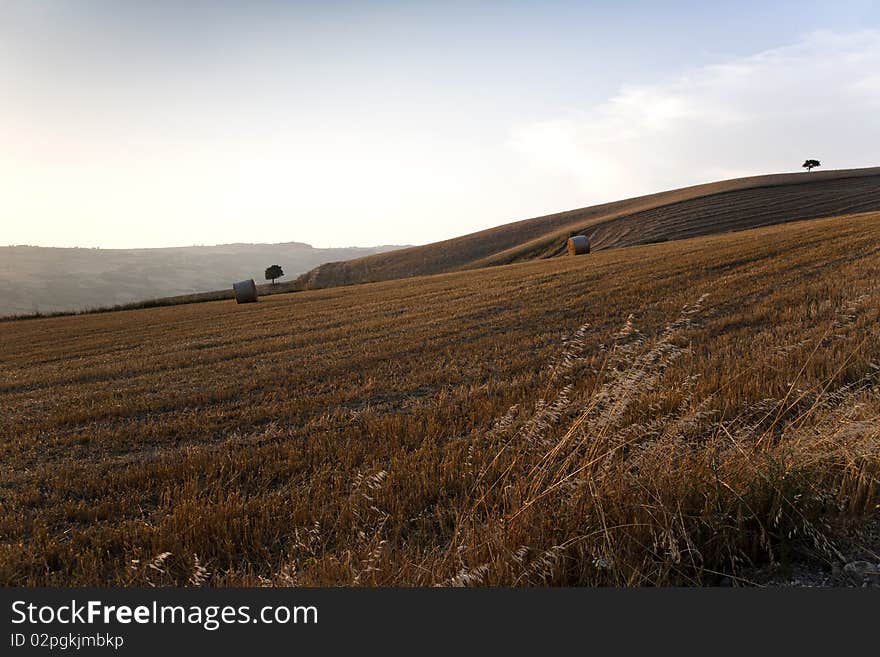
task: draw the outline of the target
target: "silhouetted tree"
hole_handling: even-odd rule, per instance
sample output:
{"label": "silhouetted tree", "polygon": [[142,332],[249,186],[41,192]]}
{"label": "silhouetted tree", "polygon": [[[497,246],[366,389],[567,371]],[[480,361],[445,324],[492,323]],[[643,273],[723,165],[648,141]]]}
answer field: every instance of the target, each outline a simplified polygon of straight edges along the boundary
{"label": "silhouetted tree", "polygon": [[271,280],[273,285],[275,284],[275,279],[282,277],[284,273],[280,265],[274,264],[276,265],[272,265],[265,270],[265,280]]}
{"label": "silhouetted tree", "polygon": [[802,166],[802,167],[807,169],[808,173],[812,168],[821,166],[820,160],[812,159],[807,159]]}

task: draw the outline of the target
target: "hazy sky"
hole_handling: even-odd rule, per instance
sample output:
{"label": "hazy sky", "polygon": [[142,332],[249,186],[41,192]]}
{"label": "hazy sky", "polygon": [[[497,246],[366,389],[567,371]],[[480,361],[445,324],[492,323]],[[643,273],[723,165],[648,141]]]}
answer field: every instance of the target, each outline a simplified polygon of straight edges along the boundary
{"label": "hazy sky", "polygon": [[125,247],[252,242],[304,241],[320,246],[426,243],[518,219],[720,178],[797,169],[806,157],[817,157],[828,169],[880,165],[880,8],[876,2],[606,2],[221,2],[165,2],[0,0],[0,244]]}

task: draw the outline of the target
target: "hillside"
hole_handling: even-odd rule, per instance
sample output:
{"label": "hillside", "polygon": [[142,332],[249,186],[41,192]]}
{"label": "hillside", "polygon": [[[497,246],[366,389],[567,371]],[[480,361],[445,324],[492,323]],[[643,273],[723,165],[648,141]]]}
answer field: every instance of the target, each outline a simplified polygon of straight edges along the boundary
{"label": "hillside", "polygon": [[[0,585],[183,585],[196,573],[210,585],[628,585],[748,583],[754,569],[805,560],[831,575],[852,560],[877,560],[859,533],[880,502],[880,213],[866,213],[622,249],[603,249],[587,258],[557,258],[366,285],[274,295],[249,306],[228,301],[0,323]],[[799,191],[836,183],[834,176],[815,177]],[[608,231],[606,245],[642,238]]]}
{"label": "hillside", "polygon": [[74,311],[137,302],[149,299],[229,288],[232,282],[249,278],[262,281],[265,268],[272,264],[281,264],[288,277],[293,277],[323,262],[348,259],[387,251],[397,247],[342,248],[330,249],[315,248],[307,244],[292,242],[277,244],[237,244],[172,248],[133,249],[50,248],[27,246],[0,247],[0,316],[39,312]]}
{"label": "hillside", "polygon": [[711,183],[520,221],[437,243],[403,249],[395,252],[322,265],[300,277],[290,288],[311,289],[468,269],[560,255],[569,235],[586,233],[598,250],[740,230],[790,221],[880,209],[880,168],[860,169],[758,176]]}

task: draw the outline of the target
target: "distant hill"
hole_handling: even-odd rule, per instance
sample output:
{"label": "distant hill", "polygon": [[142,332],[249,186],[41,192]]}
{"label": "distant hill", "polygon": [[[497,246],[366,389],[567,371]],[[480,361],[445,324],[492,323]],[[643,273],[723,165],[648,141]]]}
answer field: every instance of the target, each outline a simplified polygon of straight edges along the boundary
{"label": "distant hill", "polygon": [[291,289],[312,289],[469,269],[562,255],[569,235],[584,233],[590,237],[594,250],[613,248],[735,231],[803,219],[811,219],[859,212],[880,210],[880,167],[859,169],[757,176],[705,184],[518,221],[449,240],[346,261],[323,264],[288,285]]}
{"label": "distant hill", "polygon": [[232,282],[248,278],[263,281],[265,268],[272,264],[280,264],[286,273],[285,279],[292,278],[324,262],[350,259],[389,251],[401,247],[391,246],[339,248],[316,248],[304,243],[291,242],[275,244],[238,244],[146,249],[51,248],[28,246],[0,247],[0,316],[41,312],[83,310],[163,297],[229,288]]}

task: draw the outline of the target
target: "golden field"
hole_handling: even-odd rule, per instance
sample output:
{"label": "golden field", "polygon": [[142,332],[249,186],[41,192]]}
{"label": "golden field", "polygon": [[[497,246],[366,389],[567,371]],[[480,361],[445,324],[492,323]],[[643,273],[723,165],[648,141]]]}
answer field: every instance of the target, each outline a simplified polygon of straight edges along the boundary
{"label": "golden field", "polygon": [[604,585],[711,584],[726,576],[743,582],[756,567],[808,559],[828,569],[845,561],[837,535],[876,516],[880,499],[880,213],[864,213],[691,239],[395,281],[276,295],[242,307],[227,301],[0,323],[0,585]]}
{"label": "golden field", "polygon": [[595,251],[748,229],[788,222],[880,210],[880,167],[858,169],[764,175],[713,182],[514,222],[443,241],[350,260],[323,264],[284,285],[287,290],[313,289],[449,272],[558,256],[564,253],[568,236],[579,234],[588,236]]}

